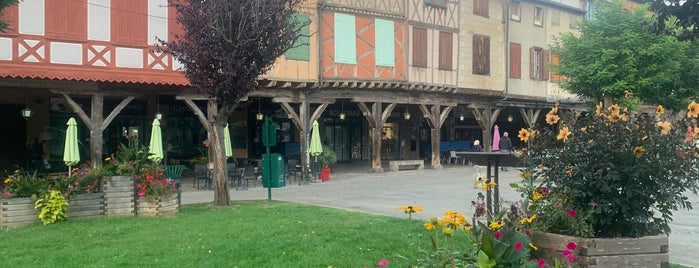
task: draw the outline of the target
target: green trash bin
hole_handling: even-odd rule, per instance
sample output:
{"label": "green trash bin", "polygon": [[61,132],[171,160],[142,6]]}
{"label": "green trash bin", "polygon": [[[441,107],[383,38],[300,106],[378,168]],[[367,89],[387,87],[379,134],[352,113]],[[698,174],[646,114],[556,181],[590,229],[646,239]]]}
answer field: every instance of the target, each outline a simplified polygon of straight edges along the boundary
{"label": "green trash bin", "polygon": [[[263,182],[263,187],[267,188],[269,187],[274,188],[285,187],[285,178],[284,159],[281,154],[274,153],[269,155],[267,154],[263,154],[262,176]],[[271,169],[269,163],[271,160]],[[269,182],[271,177],[271,183]]]}

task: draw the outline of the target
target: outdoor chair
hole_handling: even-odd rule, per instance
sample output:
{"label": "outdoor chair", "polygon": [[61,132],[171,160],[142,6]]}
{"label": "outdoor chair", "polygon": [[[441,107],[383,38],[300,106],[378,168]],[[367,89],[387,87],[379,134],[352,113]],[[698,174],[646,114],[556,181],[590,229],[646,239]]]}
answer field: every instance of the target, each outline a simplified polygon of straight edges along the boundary
{"label": "outdoor chair", "polygon": [[228,163],[227,167],[227,171],[229,183],[229,187],[232,188],[239,183],[239,178],[241,174],[239,174],[238,169],[235,163]]}
{"label": "outdoor chair", "polygon": [[199,186],[201,181],[205,182],[204,183],[204,188],[207,189],[211,190],[212,178],[211,178],[209,170],[199,168],[201,169],[195,169],[194,174],[193,186],[194,188],[196,183],[196,186],[197,190],[201,188]]}
{"label": "outdoor chair", "polygon": [[256,186],[257,182],[258,176],[255,171],[257,169],[255,166],[251,165],[247,165],[245,168],[244,174],[243,177],[245,181],[246,187],[249,187],[249,183],[252,181],[254,186]]}
{"label": "outdoor chair", "polygon": [[295,181],[298,179],[297,175],[301,172],[298,159],[290,159],[287,161],[286,170],[286,176],[287,180],[291,181]]}
{"label": "outdoor chair", "polygon": [[183,171],[185,167],[184,165],[168,165],[165,167],[165,171],[164,173],[165,177],[169,179],[174,182],[177,188],[179,189],[181,185],[182,175]]}
{"label": "outdoor chair", "polygon": [[462,164],[465,164],[465,159],[460,156],[459,157],[456,153],[456,151],[449,151],[450,157],[450,164],[452,159],[455,165],[457,163],[460,161],[462,161]]}

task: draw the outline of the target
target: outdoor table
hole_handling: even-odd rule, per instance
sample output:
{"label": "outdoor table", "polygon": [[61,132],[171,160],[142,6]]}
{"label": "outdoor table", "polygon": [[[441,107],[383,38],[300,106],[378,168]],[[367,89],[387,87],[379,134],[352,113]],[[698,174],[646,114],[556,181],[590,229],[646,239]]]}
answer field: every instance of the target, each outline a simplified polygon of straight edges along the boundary
{"label": "outdoor table", "polygon": [[[522,159],[513,154],[505,152],[459,152],[459,155],[462,155],[474,164],[479,165],[487,166],[487,179],[490,181],[491,177],[496,184],[492,191],[489,189],[487,190],[486,199],[487,208],[489,212],[497,214],[499,211],[499,165],[510,166],[518,166],[522,163]],[[493,198],[494,200],[494,207],[493,204]]]}

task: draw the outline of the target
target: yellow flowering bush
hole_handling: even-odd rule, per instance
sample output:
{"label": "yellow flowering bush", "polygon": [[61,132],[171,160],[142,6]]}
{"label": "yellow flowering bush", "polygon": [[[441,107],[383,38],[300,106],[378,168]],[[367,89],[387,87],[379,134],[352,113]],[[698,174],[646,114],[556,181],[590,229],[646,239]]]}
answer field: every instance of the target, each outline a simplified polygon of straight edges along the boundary
{"label": "yellow flowering bush", "polygon": [[521,129],[518,137],[528,144],[522,155],[529,168],[522,176],[526,180],[520,185],[513,185],[523,194],[530,217],[537,216],[530,222],[525,222],[546,232],[593,237],[643,236],[670,232],[669,223],[675,210],[693,207],[684,194],[697,193],[699,174],[697,167],[697,158],[699,151],[696,146],[699,136],[699,104],[691,102],[686,112],[671,114],[659,105],[654,113],[632,113],[616,104],[606,107],[601,103],[597,104],[594,112],[561,114],[556,106],[546,116],[546,128],[536,131]]}

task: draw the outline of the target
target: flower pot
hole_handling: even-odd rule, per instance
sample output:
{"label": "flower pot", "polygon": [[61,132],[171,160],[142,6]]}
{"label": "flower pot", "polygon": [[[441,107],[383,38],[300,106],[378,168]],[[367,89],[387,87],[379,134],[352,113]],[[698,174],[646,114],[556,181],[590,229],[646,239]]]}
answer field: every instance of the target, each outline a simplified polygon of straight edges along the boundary
{"label": "flower pot", "polygon": [[168,215],[174,215],[178,213],[179,207],[179,201],[177,195],[171,195],[173,196],[158,198],[150,197],[142,197],[138,198],[137,203],[136,210],[138,216],[143,216],[154,217]]}
{"label": "flower pot", "polygon": [[318,174],[319,179],[324,182],[328,181],[330,176],[331,168],[329,167],[325,167],[321,168],[321,173]]}
{"label": "flower pot", "polygon": [[34,208],[34,201],[30,198],[10,198],[8,199],[0,199],[0,227],[18,227],[28,225],[37,222],[39,222],[38,213]]}
{"label": "flower pot", "polygon": [[567,242],[575,242],[579,248],[573,252],[580,261],[582,267],[669,267],[669,257],[668,236],[664,235],[650,236],[635,238],[584,238],[541,232],[536,232],[531,234],[532,243],[538,247],[538,250],[533,252],[534,256],[539,257],[555,257],[559,258],[563,257],[561,252],[566,249]]}

